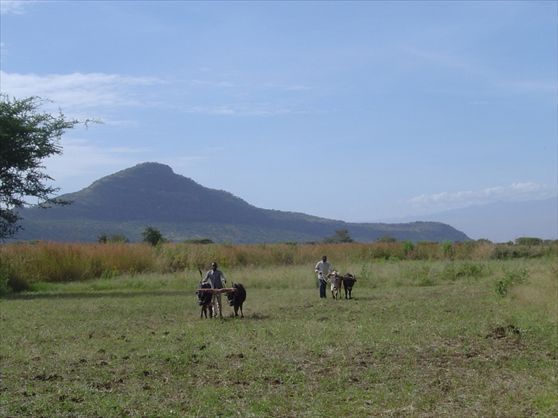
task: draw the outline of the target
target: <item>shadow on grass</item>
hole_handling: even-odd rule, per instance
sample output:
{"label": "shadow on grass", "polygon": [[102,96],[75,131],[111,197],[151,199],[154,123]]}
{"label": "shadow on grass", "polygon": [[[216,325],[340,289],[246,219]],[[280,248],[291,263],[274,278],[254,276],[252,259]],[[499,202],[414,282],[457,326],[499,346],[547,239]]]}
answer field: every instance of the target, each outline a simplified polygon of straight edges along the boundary
{"label": "shadow on grass", "polygon": [[271,315],[264,314],[257,312],[253,312],[255,313],[247,314],[243,317],[235,316],[233,312],[227,315],[225,313],[222,318],[200,318],[201,320],[218,321],[226,322],[231,321],[238,321],[267,320],[272,318]]}
{"label": "shadow on grass", "polygon": [[249,315],[247,315],[242,319],[255,320],[266,320],[271,318],[271,316],[266,314],[263,314],[258,312],[254,312]]}
{"label": "shadow on grass", "polygon": [[8,300],[26,300],[49,299],[69,299],[92,298],[127,298],[151,296],[176,296],[195,297],[195,291],[186,291],[182,290],[178,291],[160,291],[102,291],[80,292],[60,292],[20,293],[14,293],[2,296],[1,299]]}
{"label": "shadow on grass", "polygon": [[380,296],[376,295],[365,295],[363,296],[354,296],[350,299],[342,299],[345,301],[351,303],[349,302],[358,301],[365,301],[380,300],[384,299]]}

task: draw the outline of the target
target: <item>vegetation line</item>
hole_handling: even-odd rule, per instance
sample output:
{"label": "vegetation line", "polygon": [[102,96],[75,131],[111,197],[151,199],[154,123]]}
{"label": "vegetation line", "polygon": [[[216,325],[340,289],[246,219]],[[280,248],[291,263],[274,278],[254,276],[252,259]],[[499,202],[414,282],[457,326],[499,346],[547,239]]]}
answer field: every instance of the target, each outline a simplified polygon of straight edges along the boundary
{"label": "vegetation line", "polygon": [[418,260],[465,260],[475,261],[541,257],[558,255],[558,243],[552,242],[529,245],[524,243],[508,244],[494,244],[484,241],[473,241],[461,243],[441,243],[381,242],[370,244],[353,243],[339,244],[267,244],[245,245],[212,244],[206,245],[162,243],[157,245],[121,243],[91,244],[70,244],[41,242],[0,245],[0,289],[29,290],[34,282],[70,282],[151,272],[156,273],[169,273],[191,270],[205,269],[210,261],[216,260],[225,269],[243,267],[301,266],[314,263],[326,254],[338,265],[364,264],[381,261]]}

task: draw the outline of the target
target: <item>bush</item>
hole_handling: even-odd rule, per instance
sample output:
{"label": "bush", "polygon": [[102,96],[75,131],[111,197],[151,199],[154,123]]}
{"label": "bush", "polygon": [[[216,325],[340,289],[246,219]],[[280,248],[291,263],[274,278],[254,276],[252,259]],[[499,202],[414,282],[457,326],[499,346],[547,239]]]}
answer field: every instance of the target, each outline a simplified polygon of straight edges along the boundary
{"label": "bush", "polygon": [[553,250],[556,251],[556,248],[551,246],[539,245],[534,245],[500,244],[495,247],[493,254],[493,258],[498,259],[532,258],[541,257],[552,254]]}
{"label": "bush", "polygon": [[212,244],[215,242],[210,239],[206,238],[201,238],[199,239],[193,239],[185,240],[184,243],[191,244],[198,244],[203,245]]}
{"label": "bush", "polygon": [[9,293],[10,291],[19,292],[31,289],[27,281],[17,275],[13,268],[7,264],[5,260],[0,260],[0,295]]}
{"label": "bush", "polygon": [[8,285],[8,281],[9,275],[7,266],[6,266],[0,261],[0,296],[9,293],[11,289]]}
{"label": "bush", "polygon": [[514,271],[504,270],[504,278],[498,281],[496,284],[495,290],[498,295],[502,297],[506,296],[511,288],[512,287],[518,284],[521,284],[526,282],[528,278],[528,271],[525,269],[521,269]]}
{"label": "bush", "polygon": [[446,264],[442,270],[439,274],[441,279],[446,280],[455,281],[464,278],[468,277],[473,278],[479,278],[485,275],[486,268],[481,264],[474,263],[470,262],[465,262],[459,263],[451,262]]}
{"label": "bush", "polygon": [[409,258],[412,254],[414,249],[414,244],[410,241],[406,241],[402,244],[403,246],[403,250],[405,257]]}
{"label": "bush", "polygon": [[110,236],[106,234],[102,234],[97,239],[98,243],[106,244],[107,243],[128,243],[129,239],[125,236],[121,234],[114,234]]}
{"label": "bush", "polygon": [[30,285],[23,279],[19,277],[15,276],[10,276],[7,281],[7,286],[12,290],[15,292],[20,292],[25,291],[30,289]]}
{"label": "bush", "polygon": [[444,241],[441,245],[442,250],[443,254],[443,257],[449,259],[453,259],[454,253],[455,255],[455,250],[452,242],[448,241]]}
{"label": "bush", "polygon": [[376,240],[376,242],[381,243],[393,243],[397,242],[397,239],[390,236],[382,236]]}
{"label": "bush", "polygon": [[413,283],[418,286],[431,286],[435,284],[435,280],[431,276],[431,270],[430,265],[420,262],[422,263],[402,264],[399,271],[400,280],[404,283],[409,281]]}

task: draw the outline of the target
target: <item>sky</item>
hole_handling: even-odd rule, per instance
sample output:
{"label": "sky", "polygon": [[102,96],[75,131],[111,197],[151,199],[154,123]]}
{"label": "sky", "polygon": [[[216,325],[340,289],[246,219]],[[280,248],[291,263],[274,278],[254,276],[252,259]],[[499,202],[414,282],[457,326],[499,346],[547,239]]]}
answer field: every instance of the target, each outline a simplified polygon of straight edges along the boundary
{"label": "sky", "polygon": [[40,96],[45,99],[44,111],[61,111],[69,117],[98,119],[104,122],[67,131],[61,141],[63,155],[46,160],[45,167],[63,193],[78,191],[101,177],[149,160],[167,164],[175,171],[207,187],[229,191],[256,206],[358,222],[420,216],[457,208],[500,201],[533,200],[557,195],[558,178],[558,2],[552,1],[454,1],[338,2],[14,1],[0,0],[0,91],[12,97]]}

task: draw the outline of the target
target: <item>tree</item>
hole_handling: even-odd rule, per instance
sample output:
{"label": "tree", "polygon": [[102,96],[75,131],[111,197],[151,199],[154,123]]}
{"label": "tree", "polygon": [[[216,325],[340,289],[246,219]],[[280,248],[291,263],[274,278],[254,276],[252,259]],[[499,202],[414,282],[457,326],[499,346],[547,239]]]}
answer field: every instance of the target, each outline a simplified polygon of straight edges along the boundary
{"label": "tree", "polygon": [[520,245],[525,245],[530,246],[541,245],[543,244],[543,240],[539,238],[533,237],[519,237],[515,240],[515,244]]}
{"label": "tree", "polygon": [[349,233],[347,229],[339,229],[341,230],[336,230],[334,235],[332,237],[328,237],[324,239],[325,244],[326,243],[350,243],[355,241],[351,238]]}
{"label": "tree", "polygon": [[52,178],[44,172],[43,160],[53,155],[60,154],[62,149],[59,143],[61,137],[65,131],[80,123],[80,121],[66,118],[61,112],[55,116],[38,110],[43,100],[37,97],[32,97],[24,99],[10,99],[5,95],[0,95],[0,239],[8,238],[17,232],[21,227],[18,222],[21,218],[18,213],[19,209],[29,204],[29,199],[36,199],[37,205],[44,208],[59,204],[65,204],[70,203],[51,196],[60,189],[47,184]]}
{"label": "tree", "polygon": [[152,245],[153,246],[155,246],[161,242],[164,242],[164,238],[161,232],[158,230],[150,226],[147,226],[143,232],[142,234],[143,238],[143,241]]}

